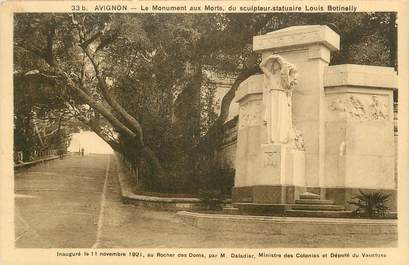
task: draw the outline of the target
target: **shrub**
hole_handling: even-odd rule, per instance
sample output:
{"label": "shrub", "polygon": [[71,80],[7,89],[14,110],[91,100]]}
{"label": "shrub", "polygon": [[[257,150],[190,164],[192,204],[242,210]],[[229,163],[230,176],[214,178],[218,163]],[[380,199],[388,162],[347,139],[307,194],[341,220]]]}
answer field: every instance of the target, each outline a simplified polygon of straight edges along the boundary
{"label": "shrub", "polygon": [[224,167],[219,164],[215,164],[210,166],[209,166],[200,172],[197,177],[197,193],[199,197],[207,207],[209,209],[213,210],[220,209],[222,204],[223,200],[231,196],[231,190],[233,186],[235,173],[234,169]]}
{"label": "shrub", "polygon": [[351,205],[353,205],[357,208],[352,213],[358,216],[363,217],[375,218],[384,216],[386,211],[390,208],[385,205],[390,199],[391,194],[387,193],[377,192],[370,192],[366,193],[360,190],[360,194],[353,196],[352,200],[347,202]]}
{"label": "shrub", "polygon": [[221,190],[213,189],[201,189],[198,191],[198,195],[202,202],[208,210],[221,210],[223,201],[223,197],[220,191]]}

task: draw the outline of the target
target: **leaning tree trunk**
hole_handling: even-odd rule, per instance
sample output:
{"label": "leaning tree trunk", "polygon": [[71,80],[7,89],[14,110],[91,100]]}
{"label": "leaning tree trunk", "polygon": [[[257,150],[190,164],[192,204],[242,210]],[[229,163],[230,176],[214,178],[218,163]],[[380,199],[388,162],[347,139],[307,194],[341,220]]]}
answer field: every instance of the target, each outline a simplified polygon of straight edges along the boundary
{"label": "leaning tree trunk", "polygon": [[[107,109],[103,105],[96,101],[90,96],[85,92],[78,87],[76,85],[70,78],[67,74],[60,69],[58,69],[59,76],[63,76],[67,83],[68,87],[72,90],[82,99],[89,105],[105,118],[113,127],[128,138],[132,138],[135,143],[133,146],[144,156],[148,163],[152,163],[152,167],[156,170],[156,172],[160,178],[163,174],[163,171],[159,161],[154,153],[143,143],[142,129],[139,123],[133,123],[132,126],[127,126],[120,121]],[[134,132],[139,129],[138,133]],[[114,101],[111,99],[111,103]]]}
{"label": "leaning tree trunk", "polygon": [[[145,145],[144,140],[143,131],[142,127],[138,121],[125,110],[109,92],[108,86],[105,80],[102,76],[98,68],[98,66],[93,57],[90,53],[87,47],[82,47],[84,52],[90,60],[94,70],[98,83],[99,88],[104,98],[109,105],[122,117],[124,122],[126,126],[132,133],[133,138],[135,142],[135,151],[139,151],[147,162],[151,165],[153,173],[158,179],[162,178],[163,174],[163,170],[159,160],[153,151],[149,147]],[[127,133],[128,137],[132,134]],[[103,113],[100,114],[104,115]]]}

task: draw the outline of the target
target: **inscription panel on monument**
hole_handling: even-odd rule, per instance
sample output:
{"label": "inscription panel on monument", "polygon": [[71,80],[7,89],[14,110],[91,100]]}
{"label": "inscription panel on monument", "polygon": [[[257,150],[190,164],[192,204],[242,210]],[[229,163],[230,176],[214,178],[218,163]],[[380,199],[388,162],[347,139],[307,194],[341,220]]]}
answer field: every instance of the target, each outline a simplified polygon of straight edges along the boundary
{"label": "inscription panel on monument", "polygon": [[261,146],[262,152],[260,158],[262,160],[260,164],[261,169],[260,170],[256,181],[257,185],[278,185],[282,184],[282,163],[285,161],[282,161],[282,146],[275,144],[262,144]]}
{"label": "inscription panel on monument", "polygon": [[276,168],[280,163],[280,154],[277,152],[272,151],[274,152],[264,152],[264,167],[268,167],[270,166],[274,168]]}
{"label": "inscription panel on monument", "polygon": [[263,165],[264,167],[275,168],[280,168],[281,162],[281,146],[280,146],[276,144],[262,144],[263,156]]}
{"label": "inscription panel on monument", "polygon": [[295,34],[288,34],[282,35],[277,38],[270,38],[270,36],[266,35],[267,37],[262,40],[262,44],[263,46],[267,46],[273,44],[280,43],[281,45],[285,43],[294,43],[292,42],[302,43],[307,42],[321,38],[319,32],[315,32],[311,31],[310,32],[306,32]]}
{"label": "inscription panel on monument", "polygon": [[253,50],[258,50],[275,47],[282,47],[288,45],[294,45],[294,43],[301,44],[310,43],[322,39],[322,34],[318,31],[314,30],[312,31],[303,32],[299,32],[283,33],[275,34],[274,38],[271,37],[271,34],[268,34],[260,36],[256,36],[253,45],[254,45]]}

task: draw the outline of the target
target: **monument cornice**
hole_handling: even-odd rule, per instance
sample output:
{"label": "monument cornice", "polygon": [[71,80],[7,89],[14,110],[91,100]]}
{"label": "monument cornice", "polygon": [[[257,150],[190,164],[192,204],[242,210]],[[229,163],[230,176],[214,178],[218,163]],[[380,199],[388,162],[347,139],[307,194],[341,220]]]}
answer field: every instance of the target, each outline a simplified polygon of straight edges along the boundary
{"label": "monument cornice", "polygon": [[326,69],[324,76],[324,86],[327,90],[329,88],[342,87],[359,87],[383,89],[398,89],[398,80],[397,75],[392,67],[371,66],[365,65],[343,64],[344,65],[340,65],[330,66]]}
{"label": "monument cornice", "polygon": [[323,45],[332,51],[339,50],[340,44],[340,40],[339,35],[327,26],[323,25],[314,25],[310,26],[296,26],[287,28],[262,35],[253,37],[253,50],[259,53],[270,50],[282,49],[284,48],[296,46],[303,46],[319,44]]}
{"label": "monument cornice", "polygon": [[246,98],[247,97],[253,95],[257,95],[261,96],[263,92],[263,87],[264,75],[262,74],[258,74],[250,77],[243,81],[240,85],[236,92],[235,97],[235,102],[239,102]]}

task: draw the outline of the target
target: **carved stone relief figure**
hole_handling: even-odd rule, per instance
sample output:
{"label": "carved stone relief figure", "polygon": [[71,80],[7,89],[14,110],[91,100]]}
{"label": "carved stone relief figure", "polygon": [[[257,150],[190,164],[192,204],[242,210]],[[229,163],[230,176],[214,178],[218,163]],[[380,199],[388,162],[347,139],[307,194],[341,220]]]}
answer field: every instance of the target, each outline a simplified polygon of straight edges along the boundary
{"label": "carved stone relief figure", "polygon": [[374,120],[377,120],[388,119],[387,108],[386,110],[385,104],[382,104],[379,100],[377,96],[372,96],[372,102],[369,107],[370,109],[371,118]]}
{"label": "carved stone relief figure", "polygon": [[251,104],[247,103],[240,107],[240,111],[239,128],[241,129],[245,128],[249,126],[254,126],[258,125],[260,120],[261,120],[261,104],[257,102],[258,103],[253,103]]}
{"label": "carved stone relief figure", "polygon": [[347,118],[364,121],[367,120],[387,120],[389,117],[387,110],[387,104],[381,101],[377,96],[373,95],[369,100],[361,100],[355,96],[350,96],[344,99],[338,99],[331,102],[328,106],[329,110],[340,112],[345,114]]}
{"label": "carved stone relief figure", "polygon": [[302,135],[301,131],[293,129],[291,133],[291,138],[294,144],[294,146],[297,150],[301,151],[305,151],[305,146],[304,139]]}
{"label": "carved stone relief figure", "polygon": [[264,119],[267,123],[267,127],[268,143],[288,143],[290,135],[289,135],[292,130],[292,114],[291,110],[292,98],[292,88],[297,84],[296,75],[296,70],[294,66],[278,55],[271,55],[261,62],[260,67],[265,74],[264,83],[263,99],[265,106],[265,112]]}

